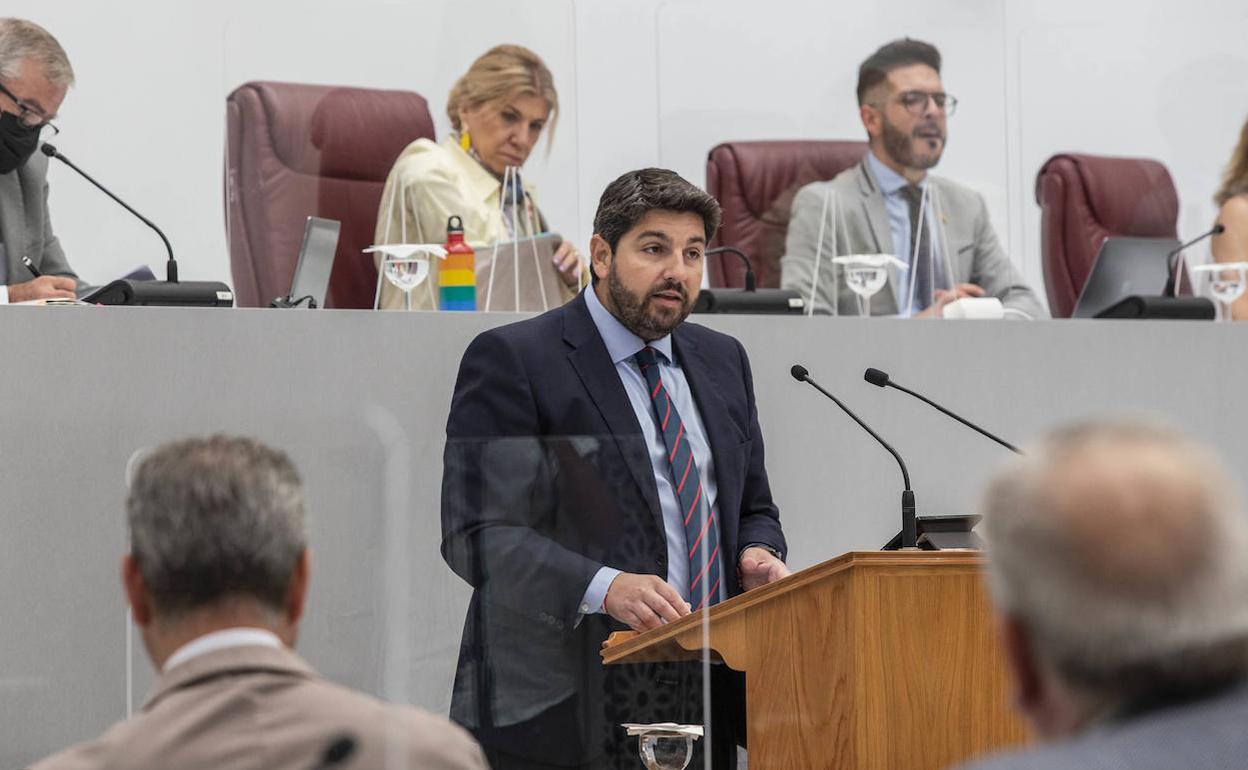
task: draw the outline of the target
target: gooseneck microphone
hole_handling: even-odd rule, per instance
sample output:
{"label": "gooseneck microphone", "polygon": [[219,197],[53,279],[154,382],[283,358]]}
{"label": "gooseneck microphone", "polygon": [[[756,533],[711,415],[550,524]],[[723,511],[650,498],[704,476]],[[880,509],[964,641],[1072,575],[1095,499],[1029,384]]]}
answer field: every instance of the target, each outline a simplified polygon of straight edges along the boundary
{"label": "gooseneck microphone", "polygon": [[743,291],[748,292],[756,292],[756,276],[752,268],[751,262],[748,256],[741,250],[730,246],[724,246],[710,249],[705,252],[706,256],[728,253],[736,256],[742,261],[744,268],[744,279]]}
{"label": "gooseneck microphone", "polygon": [[56,147],[46,142],[41,145],[41,151],[50,158],[54,158],[62,162],[111,198],[158,234],[167,250],[168,260],[166,266],[166,280],[170,283],[178,283],[177,265],[170,242],[160,228],[79,167],[58,151]]}
{"label": "gooseneck microphone", "polygon": [[354,738],[348,735],[340,735],[327,744],[323,753],[316,764],[312,766],[311,770],[331,770],[331,768],[337,768],[347,761],[354,754],[356,747],[356,742]]}
{"label": "gooseneck microphone", "polygon": [[901,549],[916,549],[917,533],[915,496],[911,488],[908,470],[899,453],[840,400],[809,377],[809,371],[799,363],[791,367],[790,374],[795,380],[809,384],[833,402],[890,453],[898,463],[903,477]]}
{"label": "gooseneck microphone", "polygon": [[157,233],[167,250],[166,281],[118,279],[82,298],[85,302],[106,305],[216,306],[229,307],[233,305],[233,293],[228,285],[214,281],[199,281],[179,282],[177,265],[170,242],[161,229],[68,159],[49,143],[42,143],[40,150],[50,158],[55,158],[69,167]]}
{"label": "gooseneck microphone", "polygon": [[918,393],[892,381],[887,373],[875,368],[867,368],[864,373],[864,379],[869,383],[882,388],[889,387],[895,388],[916,398],[941,412],[951,418],[974,430],[1013,452],[1023,454],[1018,448],[988,431]]}
{"label": "gooseneck microphone", "polygon": [[1226,229],[1221,223],[1217,223],[1211,229],[1168,253],[1166,259],[1168,274],[1167,282],[1162,293],[1162,297],[1177,297],[1177,289],[1179,262],[1176,258],[1186,249],[1210,237],[1222,234]]}

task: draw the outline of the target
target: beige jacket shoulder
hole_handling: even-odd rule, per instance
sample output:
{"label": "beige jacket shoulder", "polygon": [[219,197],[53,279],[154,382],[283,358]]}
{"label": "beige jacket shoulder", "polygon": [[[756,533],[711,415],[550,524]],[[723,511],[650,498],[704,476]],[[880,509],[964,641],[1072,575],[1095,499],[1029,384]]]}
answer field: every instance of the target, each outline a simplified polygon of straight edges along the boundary
{"label": "beige jacket shoulder", "polygon": [[132,718],[115,725],[102,736],[41,761],[30,770],[101,770],[112,768],[131,770],[216,770],[229,767],[254,767],[269,770],[304,770],[318,766],[327,746],[342,735],[352,737],[356,747],[346,767],[384,767],[393,741],[410,770],[484,770],[487,766],[480,749],[466,731],[444,719],[411,707],[391,705],[324,680],[292,651],[252,645],[216,651],[188,661],[161,676],[144,708]]}

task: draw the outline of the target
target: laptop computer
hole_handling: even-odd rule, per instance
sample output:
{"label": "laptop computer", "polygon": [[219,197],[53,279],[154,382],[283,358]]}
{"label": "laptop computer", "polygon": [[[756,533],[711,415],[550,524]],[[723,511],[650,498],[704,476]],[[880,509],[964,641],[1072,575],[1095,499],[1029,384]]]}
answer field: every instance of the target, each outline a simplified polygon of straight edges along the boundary
{"label": "laptop computer", "polygon": [[316,217],[308,217],[305,226],[305,230],[292,282],[290,293],[286,298],[274,300],[275,306],[300,306],[304,304],[312,308],[323,308],[331,274],[341,228],[340,222]]}
{"label": "laptop computer", "polygon": [[1073,318],[1091,318],[1130,295],[1159,296],[1165,288],[1170,267],[1166,257],[1181,245],[1178,240],[1163,238],[1144,238],[1110,237],[1103,243],[1072,314]]}

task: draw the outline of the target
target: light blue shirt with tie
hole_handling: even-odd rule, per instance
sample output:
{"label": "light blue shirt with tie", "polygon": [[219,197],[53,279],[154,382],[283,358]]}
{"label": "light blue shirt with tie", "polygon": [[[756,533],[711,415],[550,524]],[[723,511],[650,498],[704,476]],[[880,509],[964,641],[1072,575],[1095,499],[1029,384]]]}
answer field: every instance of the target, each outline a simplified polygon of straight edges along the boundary
{"label": "light blue shirt with tie", "polygon": [[[883,163],[871,150],[865,156],[867,165],[881,192],[888,217],[894,255],[910,266],[914,254],[914,245],[910,226],[909,203],[902,191],[910,182]],[[932,202],[929,196],[925,212],[926,228],[930,228],[928,237],[933,258],[933,286],[942,286],[937,277],[943,275],[940,266],[938,241]],[[911,308],[903,308],[909,295],[911,270],[897,270],[896,302],[902,316],[909,316],[919,311],[918,296]],[[929,182],[926,175],[917,185],[925,190]]]}
{"label": "light blue shirt with tie", "polygon": [[[684,599],[689,600],[689,560],[684,523],[668,459],[668,450],[656,420],[646,380],[634,358],[647,344],[628,329],[604,307],[591,286],[584,290],[586,304],[625,390],[643,433],[653,469],[664,526],[668,568],[667,581]],[[684,426],[701,478],[705,500],[718,521],[717,492],[714,470],[714,462],[703,424],[687,380],[678,362],[674,360],[671,334],[649,343],[658,353],[661,379]],[[605,565],[595,575],[584,594],[580,609],[582,614],[602,612],[605,593],[620,570]],[[722,580],[718,596],[725,597]],[[720,554],[720,575],[724,566]]]}

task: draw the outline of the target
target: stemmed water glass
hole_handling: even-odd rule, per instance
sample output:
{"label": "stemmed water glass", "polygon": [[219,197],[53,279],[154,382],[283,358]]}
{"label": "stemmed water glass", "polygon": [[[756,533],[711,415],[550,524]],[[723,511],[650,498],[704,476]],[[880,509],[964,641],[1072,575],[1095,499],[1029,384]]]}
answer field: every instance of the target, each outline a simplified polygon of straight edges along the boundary
{"label": "stemmed water glass", "polygon": [[[382,253],[383,257],[380,271],[385,280],[404,293],[404,305],[406,312],[412,309],[411,292],[425,281],[430,271],[430,261],[434,258],[446,258],[446,251],[442,246],[434,244],[381,244],[364,249],[365,253]],[[380,291],[378,291],[378,305],[380,301]]]}
{"label": "stemmed water glass", "polygon": [[639,750],[642,761],[647,770],[685,770],[692,756],[693,735],[658,730],[654,730],[639,735]]}
{"label": "stemmed water glass", "polygon": [[1248,287],[1248,262],[1236,262],[1226,263],[1214,262],[1208,264],[1190,267],[1189,271],[1197,275],[1205,274],[1205,289],[1220,306],[1219,320],[1228,321],[1232,320],[1232,306],[1245,292]]}
{"label": "stemmed water glass", "polygon": [[867,316],[870,312],[870,299],[887,283],[889,266],[903,271],[909,267],[895,256],[884,254],[862,254],[837,257],[833,258],[833,263],[842,266],[847,285],[857,295],[860,315]]}

